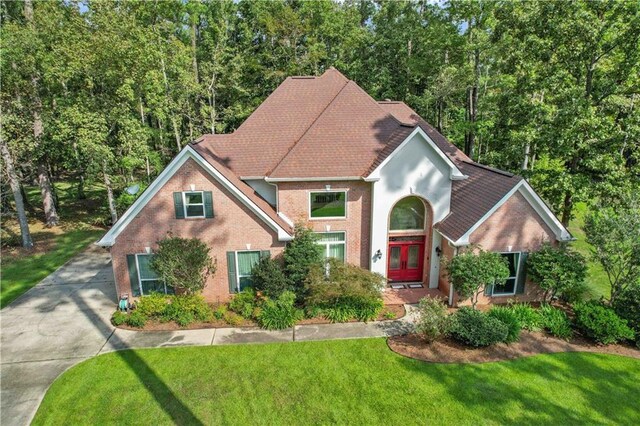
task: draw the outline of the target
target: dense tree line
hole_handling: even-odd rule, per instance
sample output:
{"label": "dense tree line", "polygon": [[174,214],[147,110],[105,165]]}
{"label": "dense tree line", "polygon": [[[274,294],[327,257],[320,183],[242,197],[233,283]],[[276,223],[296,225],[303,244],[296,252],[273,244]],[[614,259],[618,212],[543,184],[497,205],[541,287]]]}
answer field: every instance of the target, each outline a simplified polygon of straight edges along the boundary
{"label": "dense tree line", "polygon": [[3,1],[0,7],[2,49],[0,53],[2,126],[3,196],[11,189],[16,210],[22,210],[23,183],[37,182],[41,189],[46,223],[52,227],[58,222],[54,181],[62,178],[77,181],[77,196],[82,198],[86,182],[102,182],[107,188],[112,222],[117,219],[115,195],[129,184],[150,181],[184,145],[202,133],[232,132],[286,76],[318,74],[333,65],[376,98],[403,100],[477,161],[514,171],[528,177],[565,224],[570,220],[576,202],[598,198],[613,204],[635,190],[639,182],[640,130],[640,7],[637,1],[514,2],[508,1],[398,1],[346,0],[342,2],[286,0],[272,1],[41,1]]}

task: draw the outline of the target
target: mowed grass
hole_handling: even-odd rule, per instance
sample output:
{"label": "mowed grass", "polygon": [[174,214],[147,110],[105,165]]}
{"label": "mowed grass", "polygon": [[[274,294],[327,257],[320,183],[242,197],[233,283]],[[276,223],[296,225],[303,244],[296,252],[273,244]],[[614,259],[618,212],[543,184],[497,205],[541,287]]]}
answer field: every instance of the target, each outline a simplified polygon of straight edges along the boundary
{"label": "mowed grass", "polygon": [[334,341],[215,347],[188,347],[122,351],[92,358],[64,373],[49,389],[35,417],[34,425],[53,424],[266,424],[270,425],[361,424],[640,424],[640,406],[636,403],[640,388],[640,360],[618,356],[581,353],[542,355],[505,362],[480,364],[430,364],[400,356],[389,350],[384,339]]}
{"label": "mowed grass", "polygon": [[40,194],[38,187],[27,187],[26,192],[32,208],[28,216],[30,230],[35,248],[31,251],[22,250],[19,246],[21,239],[16,218],[3,219],[3,238],[10,238],[18,246],[2,248],[2,274],[0,284],[0,307],[4,307],[35,285],[97,239],[107,231],[103,228],[97,226],[105,212],[101,207],[105,198],[105,189],[95,184],[86,188],[87,198],[81,201],[75,198],[74,184],[66,182],[55,183],[59,199],[60,226],[48,229],[44,225]]}
{"label": "mowed grass", "polygon": [[587,297],[597,299],[603,296],[607,298],[610,296],[610,285],[606,274],[599,263],[595,262],[590,259],[590,251],[592,246],[587,242],[584,230],[582,229],[584,225],[584,218],[587,213],[588,208],[585,203],[578,203],[575,208],[575,219],[571,221],[568,228],[571,233],[577,240],[571,243],[571,247],[585,256],[588,260],[587,266],[588,266],[586,281],[588,288],[588,292]]}

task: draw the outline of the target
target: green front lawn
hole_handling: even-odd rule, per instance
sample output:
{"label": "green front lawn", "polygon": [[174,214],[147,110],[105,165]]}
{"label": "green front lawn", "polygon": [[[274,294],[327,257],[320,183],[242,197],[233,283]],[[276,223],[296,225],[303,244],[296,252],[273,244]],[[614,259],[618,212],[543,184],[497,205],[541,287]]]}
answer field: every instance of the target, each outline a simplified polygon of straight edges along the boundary
{"label": "green front lawn", "polygon": [[584,203],[577,203],[575,209],[575,218],[570,223],[568,228],[571,233],[577,240],[571,243],[571,247],[582,254],[588,259],[587,266],[588,267],[586,281],[588,289],[587,297],[598,299],[603,296],[607,298],[610,296],[610,285],[606,274],[599,263],[593,261],[589,258],[590,254],[591,245],[587,243],[585,234],[582,228],[584,225],[584,218],[587,212],[587,205]]}
{"label": "green front lawn", "polygon": [[479,364],[430,364],[400,356],[389,350],[384,339],[336,341],[214,347],[190,347],[125,351],[92,358],[66,372],[52,385],[36,415],[34,424],[305,424],[537,424],[640,424],[640,406],[636,403],[640,389],[640,360],[617,356],[579,353],[543,355],[506,362]]}

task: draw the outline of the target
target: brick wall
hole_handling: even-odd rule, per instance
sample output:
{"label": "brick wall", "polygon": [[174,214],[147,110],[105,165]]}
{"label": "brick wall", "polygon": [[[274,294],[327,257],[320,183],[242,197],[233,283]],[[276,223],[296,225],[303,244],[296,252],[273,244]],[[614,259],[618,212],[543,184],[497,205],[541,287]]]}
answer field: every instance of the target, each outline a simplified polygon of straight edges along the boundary
{"label": "brick wall", "polygon": [[[217,260],[217,273],[208,279],[203,294],[208,301],[214,302],[227,300],[230,296],[227,273],[226,251],[247,250],[246,244],[251,244],[251,250],[270,250],[273,256],[281,252],[286,244],[277,240],[277,232],[272,229],[205,171],[192,160],[188,160],[118,236],[111,250],[114,272],[118,294],[125,292],[131,293],[126,254],[144,253],[145,247],[157,248],[156,241],[163,238],[169,231],[179,237],[198,237],[211,247],[210,255]],[[213,196],[214,218],[208,219],[176,219],[173,201],[173,192],[190,190],[190,184],[195,185],[195,190],[211,191]]]}
{"label": "brick wall", "polygon": [[[279,210],[295,222],[301,221],[308,224],[316,232],[326,232],[326,225],[331,225],[331,231],[346,231],[346,262],[369,269],[370,255],[371,190],[371,184],[363,181],[351,181],[337,182],[284,182],[278,183],[278,202]],[[343,219],[309,219],[309,192],[325,191],[325,185],[331,185],[331,191],[347,190],[347,217]],[[386,229],[381,231],[386,233]]]}
{"label": "brick wall", "polygon": [[[533,208],[520,193],[518,191],[497,210],[477,229],[470,235],[470,243],[479,245],[486,250],[498,252],[508,252],[510,245],[513,252],[522,251],[532,252],[538,250],[544,242],[556,243],[555,235]],[[525,287],[525,293],[512,296],[489,297],[482,295],[479,298],[478,304],[489,304],[506,303],[510,301],[537,301],[541,299],[542,291],[537,285],[527,280]],[[470,304],[469,300],[460,304]]]}

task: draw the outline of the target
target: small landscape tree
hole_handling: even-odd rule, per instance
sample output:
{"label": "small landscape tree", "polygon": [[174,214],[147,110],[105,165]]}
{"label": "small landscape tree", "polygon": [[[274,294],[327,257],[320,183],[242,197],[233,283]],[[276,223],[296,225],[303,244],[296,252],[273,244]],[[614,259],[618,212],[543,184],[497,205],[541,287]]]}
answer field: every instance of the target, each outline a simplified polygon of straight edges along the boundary
{"label": "small landscape tree", "polygon": [[278,298],[283,292],[291,290],[291,286],[285,275],[280,261],[269,257],[263,257],[258,264],[255,265],[252,271],[252,278],[253,288],[257,291],[261,291],[271,298]]}
{"label": "small landscape tree", "polygon": [[593,246],[591,256],[594,260],[599,262],[607,275],[611,288],[609,303],[614,304],[617,296],[630,286],[640,284],[640,207],[637,200],[624,207],[614,208],[601,208],[595,209],[586,217],[584,229],[587,241]]}
{"label": "small landscape tree", "polygon": [[584,289],[584,282],[586,275],[586,259],[580,254],[570,250],[565,247],[554,247],[549,244],[545,244],[540,250],[531,254],[528,259],[527,264],[527,271],[531,279],[540,286],[544,293],[544,297],[545,301],[550,301],[556,296],[562,296],[572,302],[579,298]]}
{"label": "small landscape tree", "polygon": [[284,250],[283,256],[285,265],[285,272],[298,297],[302,295],[304,288],[306,279],[310,269],[314,265],[322,264],[323,260],[323,248],[317,244],[318,238],[316,234],[309,228],[303,224],[296,224],[294,238]]}
{"label": "small landscape tree", "polygon": [[483,292],[487,285],[492,285],[497,282],[504,282],[509,276],[509,268],[506,260],[497,253],[485,251],[480,248],[474,250],[471,248],[466,251],[457,255],[446,262],[446,267],[449,278],[454,287],[454,289],[463,300],[471,299],[474,310],[479,296]]}
{"label": "small landscape tree", "polygon": [[189,294],[200,292],[204,288],[207,278],[216,272],[216,263],[209,255],[210,248],[203,242],[196,238],[181,238],[169,235],[158,242],[159,249],[154,254],[151,266],[169,286]]}

